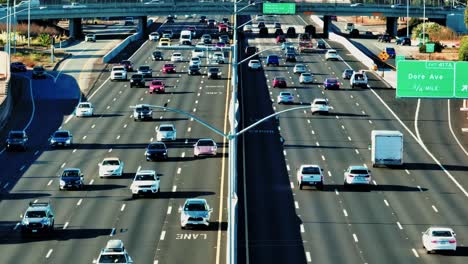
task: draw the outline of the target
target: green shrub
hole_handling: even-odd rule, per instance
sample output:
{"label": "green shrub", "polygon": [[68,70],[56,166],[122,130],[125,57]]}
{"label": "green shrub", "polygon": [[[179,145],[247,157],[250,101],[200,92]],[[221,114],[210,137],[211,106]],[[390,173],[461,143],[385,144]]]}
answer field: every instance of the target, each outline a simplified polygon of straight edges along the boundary
{"label": "green shrub", "polygon": [[50,45],[51,44],[51,40],[50,35],[43,33],[38,36],[38,40],[39,44],[46,47]]}
{"label": "green shrub", "polygon": [[466,35],[461,41],[458,55],[458,59],[461,61],[468,61],[468,38]]}

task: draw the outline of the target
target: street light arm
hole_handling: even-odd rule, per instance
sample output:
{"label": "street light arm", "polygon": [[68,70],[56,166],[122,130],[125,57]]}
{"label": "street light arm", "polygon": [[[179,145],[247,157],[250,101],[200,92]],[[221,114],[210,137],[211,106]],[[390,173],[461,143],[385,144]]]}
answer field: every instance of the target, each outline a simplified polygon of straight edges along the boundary
{"label": "street light arm", "polygon": [[235,134],[236,137],[244,133],[250,129],[271,118],[279,115],[283,113],[297,110],[306,109],[310,109],[311,106],[309,105],[305,106],[296,107],[280,111],[280,112],[275,113],[263,118],[247,127],[240,131]]}
{"label": "street light arm", "polygon": [[237,63],[238,65],[243,63],[248,60],[258,55],[259,54],[264,52],[267,51],[280,48],[281,47],[276,46],[274,47],[265,49],[258,52],[248,57]]}
{"label": "street light arm", "polygon": [[[189,117],[192,118],[199,123],[205,126],[216,133],[222,136],[222,137],[226,137],[228,136],[221,131],[195,116],[187,112],[173,108],[166,107],[162,106],[152,105],[147,105],[152,108],[161,109],[169,111],[178,113]],[[135,107],[130,107],[133,108]]]}

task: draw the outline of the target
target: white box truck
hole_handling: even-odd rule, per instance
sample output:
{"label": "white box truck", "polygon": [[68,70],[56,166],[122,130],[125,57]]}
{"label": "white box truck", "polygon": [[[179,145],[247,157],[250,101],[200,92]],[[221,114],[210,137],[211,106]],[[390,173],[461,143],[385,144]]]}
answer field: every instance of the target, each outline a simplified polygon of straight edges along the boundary
{"label": "white box truck", "polygon": [[372,163],[373,167],[379,166],[392,165],[403,165],[403,135],[400,131],[378,130],[372,130],[371,135],[371,155]]}

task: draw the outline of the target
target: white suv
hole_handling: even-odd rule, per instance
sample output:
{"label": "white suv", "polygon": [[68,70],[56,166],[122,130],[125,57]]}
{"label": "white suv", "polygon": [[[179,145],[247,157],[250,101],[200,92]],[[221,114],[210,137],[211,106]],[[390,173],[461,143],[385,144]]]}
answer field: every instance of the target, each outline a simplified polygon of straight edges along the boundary
{"label": "white suv", "polygon": [[339,60],[337,51],[333,49],[331,49],[327,51],[325,55],[325,59],[328,61],[329,60]]}
{"label": "white suv", "polygon": [[174,141],[176,140],[176,129],[174,125],[172,124],[162,124],[158,127],[156,127],[156,135],[157,141],[171,140]]}
{"label": "white suv", "polygon": [[97,260],[92,262],[99,264],[108,263],[131,264],[133,263],[133,261],[126,251],[122,241],[120,240],[114,239],[116,240],[109,240],[107,243],[105,248],[101,250],[100,254]]}
{"label": "white suv", "polygon": [[111,81],[118,80],[127,80],[127,72],[123,66],[114,66],[112,69],[111,74],[111,78],[110,76]]}
{"label": "white suv", "polygon": [[322,190],[324,182],[323,171],[318,165],[301,165],[297,171],[297,183],[300,189],[302,189],[304,185],[312,185],[317,187],[317,189]]}
{"label": "white suv", "polygon": [[210,216],[212,212],[212,207],[211,209],[205,199],[199,199],[193,198],[191,199],[187,199],[182,207],[179,208],[179,212],[181,213],[180,220],[181,229],[185,229],[189,225],[204,225],[208,227],[210,223]]}
{"label": "white suv", "polygon": [[248,68],[252,70],[259,70],[263,67],[262,66],[260,61],[256,59],[251,59],[253,60],[249,60],[248,64]]}
{"label": "white suv", "polygon": [[349,166],[347,170],[344,173],[344,185],[345,187],[349,185],[364,185],[369,186],[370,184],[371,178],[371,174],[367,167],[363,166]]}
{"label": "white suv", "polygon": [[159,193],[160,189],[160,178],[157,174],[155,170],[139,170],[136,174],[132,183],[130,187],[132,194],[133,199],[138,195],[153,194],[153,195]]}
{"label": "white suv", "polygon": [[85,36],[85,41],[88,42],[96,42],[96,35],[92,34],[89,34]]}
{"label": "white suv", "polygon": [[311,104],[311,109],[313,116],[315,113],[324,114],[328,114],[329,112],[329,107],[328,100],[323,98],[315,98]]}

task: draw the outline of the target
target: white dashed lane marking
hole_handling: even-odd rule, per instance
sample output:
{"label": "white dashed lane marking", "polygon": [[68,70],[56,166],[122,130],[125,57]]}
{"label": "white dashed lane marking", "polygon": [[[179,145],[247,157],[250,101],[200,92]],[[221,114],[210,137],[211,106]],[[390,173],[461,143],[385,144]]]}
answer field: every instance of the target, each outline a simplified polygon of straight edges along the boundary
{"label": "white dashed lane marking", "polygon": [[356,234],[353,234],[353,238],[356,243],[358,242],[358,239]]}
{"label": "white dashed lane marking", "polygon": [[170,215],[172,211],[172,206],[169,206],[167,211],[167,215]]}
{"label": "white dashed lane marking", "polygon": [[49,258],[51,255],[53,251],[53,249],[49,249],[49,250],[46,255],[46,258]]}
{"label": "white dashed lane marking", "polygon": [[165,239],[166,231],[162,231],[160,236],[160,240],[164,240]]}

